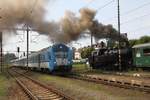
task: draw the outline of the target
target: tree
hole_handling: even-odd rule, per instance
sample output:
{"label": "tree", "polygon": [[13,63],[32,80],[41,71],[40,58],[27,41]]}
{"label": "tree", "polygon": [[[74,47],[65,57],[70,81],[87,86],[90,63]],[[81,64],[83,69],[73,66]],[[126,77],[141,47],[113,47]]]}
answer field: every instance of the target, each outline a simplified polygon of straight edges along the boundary
{"label": "tree", "polygon": [[150,41],[150,36],[144,36],[140,38],[140,43],[149,43]]}
{"label": "tree", "polygon": [[139,39],[135,39],[129,40],[130,46],[133,46],[138,44],[149,43],[150,41],[150,36],[143,36]]}
{"label": "tree", "polygon": [[138,44],[138,40],[134,39],[133,40],[129,40],[129,43],[131,47]]}
{"label": "tree", "polygon": [[95,48],[87,47],[85,48],[83,48],[81,52],[81,57],[84,58],[88,58],[94,49]]}

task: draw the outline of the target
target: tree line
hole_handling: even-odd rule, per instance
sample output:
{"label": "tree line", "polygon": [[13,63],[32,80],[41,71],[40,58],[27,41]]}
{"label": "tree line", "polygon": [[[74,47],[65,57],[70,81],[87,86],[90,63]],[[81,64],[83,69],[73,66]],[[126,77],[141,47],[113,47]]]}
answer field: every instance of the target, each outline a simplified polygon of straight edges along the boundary
{"label": "tree line", "polygon": [[138,44],[149,43],[150,41],[150,36],[143,36],[139,39],[133,39],[129,40],[129,43],[131,47]]}

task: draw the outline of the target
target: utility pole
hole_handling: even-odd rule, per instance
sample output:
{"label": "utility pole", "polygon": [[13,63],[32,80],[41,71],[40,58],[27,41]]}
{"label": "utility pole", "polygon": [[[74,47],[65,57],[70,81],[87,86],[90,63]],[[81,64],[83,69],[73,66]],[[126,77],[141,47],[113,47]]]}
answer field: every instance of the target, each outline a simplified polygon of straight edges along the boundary
{"label": "utility pole", "polygon": [[0,32],[0,43],[1,49],[0,56],[1,68],[1,73],[3,70],[3,46],[2,43],[3,45],[2,40],[2,35],[3,37],[2,32]]}
{"label": "utility pole", "polygon": [[93,48],[93,33],[91,31],[91,48]]}
{"label": "utility pole", "polygon": [[[1,31],[0,34],[0,43],[1,49],[0,56],[1,68],[1,73],[3,70],[3,45],[2,41],[3,37],[2,39],[3,36]],[[1,19],[2,19],[1,15],[0,18]],[[1,7],[0,9],[1,11]]]}
{"label": "utility pole", "polygon": [[29,68],[28,67],[28,63],[29,51],[29,26],[27,24],[27,71]]}
{"label": "utility pole", "polygon": [[[118,28],[119,38],[121,33],[120,34],[121,30],[120,32],[120,2],[121,1],[117,0],[118,6],[118,11],[117,9],[118,13]],[[120,49],[121,51],[120,44],[120,40],[118,41],[119,43],[118,50],[119,62],[119,70],[121,71],[122,70],[121,59],[121,53]]]}

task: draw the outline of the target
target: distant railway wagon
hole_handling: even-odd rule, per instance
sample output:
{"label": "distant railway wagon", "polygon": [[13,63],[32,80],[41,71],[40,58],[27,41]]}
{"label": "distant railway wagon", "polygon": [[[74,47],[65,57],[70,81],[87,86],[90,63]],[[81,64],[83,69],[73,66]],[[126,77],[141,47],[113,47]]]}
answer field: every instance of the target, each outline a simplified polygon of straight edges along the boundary
{"label": "distant railway wagon", "polygon": [[150,43],[146,43],[146,44],[135,45],[133,48],[133,64],[137,67],[144,67],[142,68],[146,67],[149,67],[150,69]]}
{"label": "distant railway wagon", "polygon": [[[70,48],[63,44],[56,44],[52,46],[41,50],[35,53],[30,54],[29,57],[28,67],[32,69],[49,70],[50,72],[57,71],[71,71],[72,67],[72,62],[73,64],[72,60],[73,56],[72,48]],[[27,59],[25,56],[24,58],[18,59],[12,61],[10,62],[14,65],[12,66],[26,67],[27,65]]]}

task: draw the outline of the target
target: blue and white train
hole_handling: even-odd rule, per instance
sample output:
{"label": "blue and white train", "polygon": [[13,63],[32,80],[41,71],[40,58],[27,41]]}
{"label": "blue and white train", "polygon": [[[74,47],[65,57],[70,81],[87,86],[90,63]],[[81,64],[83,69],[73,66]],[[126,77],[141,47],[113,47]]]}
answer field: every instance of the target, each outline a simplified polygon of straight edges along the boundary
{"label": "blue and white train", "polygon": [[[32,69],[49,70],[50,72],[57,71],[71,71],[73,62],[72,63],[73,53],[72,48],[69,47],[63,44],[56,44],[54,45],[49,47],[41,50],[35,53],[30,54],[28,60],[28,66],[31,70]],[[25,57],[23,58],[22,58],[11,61],[12,65],[15,66],[23,67],[27,66],[27,58]]]}

